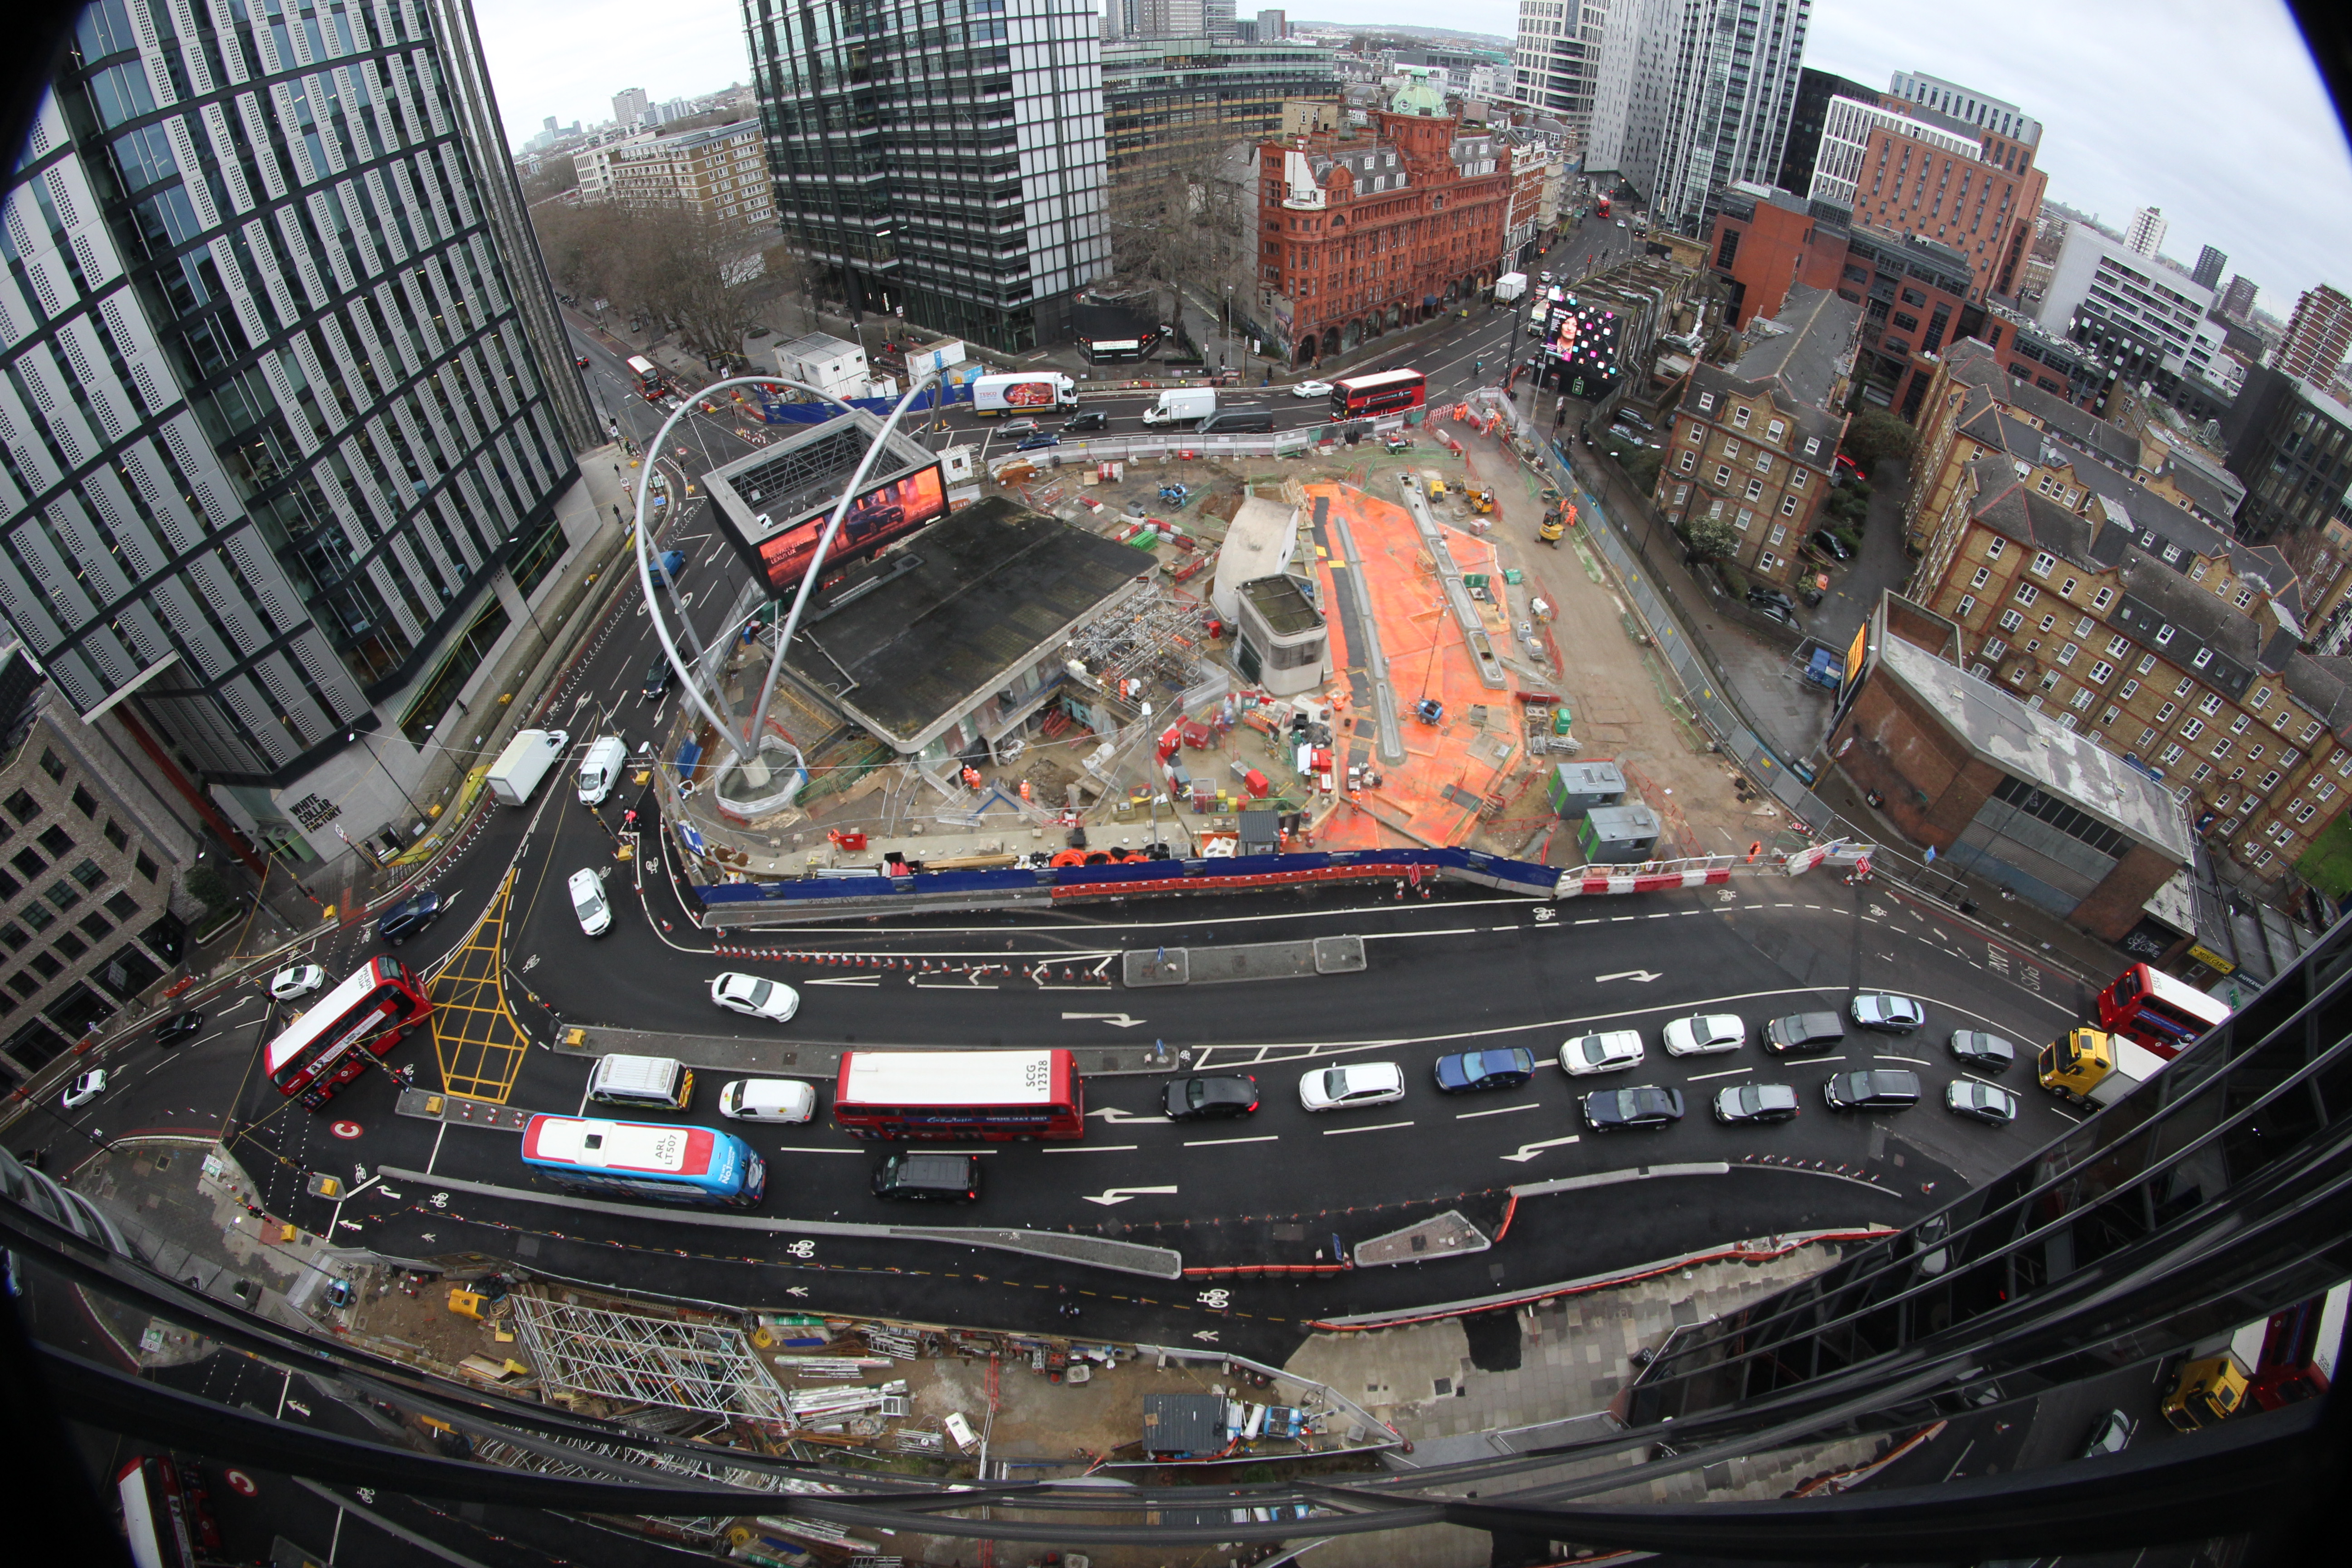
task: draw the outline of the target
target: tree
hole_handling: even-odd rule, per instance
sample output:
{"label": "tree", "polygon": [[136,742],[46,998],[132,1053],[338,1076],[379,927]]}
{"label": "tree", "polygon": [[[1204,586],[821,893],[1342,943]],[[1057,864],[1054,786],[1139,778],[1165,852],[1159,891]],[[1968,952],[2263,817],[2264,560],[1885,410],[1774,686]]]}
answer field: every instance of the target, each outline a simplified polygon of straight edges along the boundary
{"label": "tree", "polygon": [[235,895],[226,879],[217,868],[208,864],[200,864],[187,873],[184,880],[184,889],[215,913],[226,909],[235,901]]}
{"label": "tree", "polygon": [[1183,319],[1181,287],[1189,281],[1218,293],[1226,268],[1221,259],[1241,235],[1239,195],[1255,176],[1252,170],[1239,185],[1223,176],[1222,163],[1229,143],[1213,132],[1149,148],[1129,156],[1112,178],[1106,194],[1107,216],[1111,231],[1114,288],[1165,289],[1171,324]]}
{"label": "tree", "polygon": [[1691,517],[1678,531],[1691,556],[1700,561],[1718,561],[1731,557],[1738,545],[1738,534],[1732,525],[1718,518],[1702,515]]}
{"label": "tree", "polygon": [[1861,468],[1865,476],[1873,472],[1877,462],[1884,458],[1908,458],[1916,443],[1916,431],[1898,417],[1884,410],[1870,407],[1852,418],[1841,443],[1841,449]]}

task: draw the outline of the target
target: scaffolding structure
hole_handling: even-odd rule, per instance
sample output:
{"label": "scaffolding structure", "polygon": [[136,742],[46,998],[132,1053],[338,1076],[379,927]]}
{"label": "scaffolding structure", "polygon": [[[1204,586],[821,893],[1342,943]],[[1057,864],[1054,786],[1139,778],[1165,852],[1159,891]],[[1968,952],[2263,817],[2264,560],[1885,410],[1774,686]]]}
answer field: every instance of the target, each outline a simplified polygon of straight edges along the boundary
{"label": "scaffolding structure", "polygon": [[1121,680],[1140,680],[1148,686],[1156,681],[1181,692],[1197,685],[1209,670],[1202,648],[1206,639],[1198,603],[1177,598],[1156,576],[1139,595],[1123,602],[1117,609],[1076,629],[1068,647],[1097,681],[1116,691]]}
{"label": "scaffolding structure", "polygon": [[556,1300],[535,1289],[514,1291],[514,1321],[545,1388],[565,1390],[629,1404],[666,1406],[765,1424],[781,1431],[791,1424],[786,1395],[741,1331],[725,1323],[625,1312]]}

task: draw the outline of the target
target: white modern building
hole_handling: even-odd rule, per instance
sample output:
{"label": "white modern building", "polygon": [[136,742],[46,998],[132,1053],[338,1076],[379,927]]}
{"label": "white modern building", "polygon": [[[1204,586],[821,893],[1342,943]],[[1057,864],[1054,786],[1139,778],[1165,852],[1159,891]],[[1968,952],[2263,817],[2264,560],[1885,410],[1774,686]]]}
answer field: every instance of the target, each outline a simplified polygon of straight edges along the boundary
{"label": "white modern building", "polygon": [[2126,233],[2125,242],[2128,248],[2138,255],[2153,258],[2158,255],[2168,229],[2168,221],[2158,207],[2149,206],[2136,210]]}
{"label": "white modern building", "polygon": [[1890,93],[2008,139],[2037,147],[2042,130],[2041,122],[2024,114],[2020,108],[1940,78],[1919,72],[1897,72],[1891,78]]}
{"label": "white modern building", "polygon": [[630,88],[614,94],[612,101],[614,123],[624,128],[634,127],[645,120],[650,105],[649,95],[642,88]]}
{"label": "white modern building", "polygon": [[2039,311],[2045,331],[2097,347],[2116,357],[2126,376],[2158,368],[2174,375],[2189,375],[2227,391],[2242,378],[2242,367],[2223,352],[2224,327],[2210,320],[2216,291],[2083,223],[2071,223]]}
{"label": "white modern building", "polygon": [[1568,129],[1573,147],[1583,148],[1591,132],[1601,32],[1613,5],[1621,9],[1636,6],[1639,0],[1520,0],[1510,82],[1501,89],[1509,100],[1559,121]]}
{"label": "white modern building", "polygon": [[1853,209],[1869,137],[1875,129],[1883,126],[1958,156],[1975,159],[1980,149],[1975,141],[1897,110],[1840,96],[1830,100],[1808,197]]}

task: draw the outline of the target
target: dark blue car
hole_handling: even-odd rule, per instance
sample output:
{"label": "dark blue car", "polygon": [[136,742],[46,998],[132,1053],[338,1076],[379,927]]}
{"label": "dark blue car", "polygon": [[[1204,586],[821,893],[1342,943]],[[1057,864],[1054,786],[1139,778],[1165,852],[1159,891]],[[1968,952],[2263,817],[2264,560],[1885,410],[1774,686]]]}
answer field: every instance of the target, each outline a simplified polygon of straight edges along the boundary
{"label": "dark blue car", "polygon": [[378,936],[389,945],[396,947],[404,941],[426,930],[442,913],[443,902],[440,894],[428,892],[418,894],[394,906],[382,916],[377,924]]}
{"label": "dark blue car", "polygon": [[1024,451],[1058,447],[1062,439],[1058,432],[1040,430],[1023,438],[1018,444],[1015,451]]}
{"label": "dark blue car", "polygon": [[1536,1067],[1532,1052],[1522,1047],[1450,1054],[1437,1058],[1434,1070],[1436,1087],[1444,1093],[1459,1093],[1517,1088],[1528,1083]]}

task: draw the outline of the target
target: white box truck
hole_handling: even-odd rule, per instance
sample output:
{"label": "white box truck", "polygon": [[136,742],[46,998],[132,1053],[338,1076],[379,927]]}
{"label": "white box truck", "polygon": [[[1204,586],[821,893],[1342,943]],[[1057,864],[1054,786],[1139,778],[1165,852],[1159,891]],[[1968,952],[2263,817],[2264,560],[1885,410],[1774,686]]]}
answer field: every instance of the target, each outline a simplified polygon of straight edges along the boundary
{"label": "white box truck", "polygon": [[491,796],[504,804],[518,806],[526,801],[569,746],[570,736],[567,731],[522,730],[514,737],[489,769],[485,779]]}
{"label": "white box truck", "polygon": [[1495,281],[1493,296],[1498,304],[1517,300],[1528,291],[1528,278],[1523,272],[1510,272],[1501,276]]}
{"label": "white box truck", "polygon": [[1196,421],[1213,413],[1218,405],[1215,389],[1202,387],[1162,390],[1154,405],[1143,411],[1140,418],[1148,426],[1181,421]]}
{"label": "white box truck", "polygon": [[1077,405],[1075,383],[1068,375],[1054,373],[1017,373],[979,376],[972,384],[974,411],[980,415],[1050,413],[1057,409],[1074,409]]}

